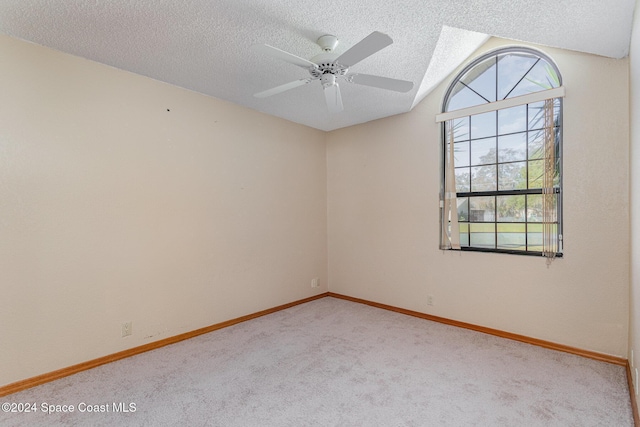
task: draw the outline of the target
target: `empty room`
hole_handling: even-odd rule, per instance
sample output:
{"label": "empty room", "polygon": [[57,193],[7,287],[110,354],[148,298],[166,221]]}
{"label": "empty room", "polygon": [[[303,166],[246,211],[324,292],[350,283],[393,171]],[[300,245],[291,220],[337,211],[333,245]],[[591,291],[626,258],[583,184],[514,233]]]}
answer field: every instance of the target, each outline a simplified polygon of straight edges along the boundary
{"label": "empty room", "polygon": [[0,0],[0,425],[423,426],[637,426],[640,353],[640,21],[638,1],[490,1],[322,2],[278,0],[106,1]]}

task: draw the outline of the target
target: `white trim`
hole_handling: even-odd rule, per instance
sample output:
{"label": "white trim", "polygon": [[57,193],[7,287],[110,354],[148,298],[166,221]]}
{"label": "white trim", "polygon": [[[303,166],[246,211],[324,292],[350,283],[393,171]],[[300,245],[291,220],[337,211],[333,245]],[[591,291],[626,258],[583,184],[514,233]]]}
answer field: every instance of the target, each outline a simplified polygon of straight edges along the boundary
{"label": "white trim", "polygon": [[559,87],[545,90],[503,100],[479,105],[442,113],[436,115],[436,122],[440,123],[450,120],[488,112],[504,109],[521,105],[533,103],[549,99],[563,97],[565,96],[565,89],[563,85]]}

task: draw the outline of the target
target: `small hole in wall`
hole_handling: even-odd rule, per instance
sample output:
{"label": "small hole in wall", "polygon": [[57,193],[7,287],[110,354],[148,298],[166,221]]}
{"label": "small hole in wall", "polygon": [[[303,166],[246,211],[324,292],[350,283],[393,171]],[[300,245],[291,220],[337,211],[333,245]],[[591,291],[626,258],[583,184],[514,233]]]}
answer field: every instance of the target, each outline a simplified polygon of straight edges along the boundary
{"label": "small hole in wall", "polygon": [[170,109],[165,110],[168,112],[170,112]]}

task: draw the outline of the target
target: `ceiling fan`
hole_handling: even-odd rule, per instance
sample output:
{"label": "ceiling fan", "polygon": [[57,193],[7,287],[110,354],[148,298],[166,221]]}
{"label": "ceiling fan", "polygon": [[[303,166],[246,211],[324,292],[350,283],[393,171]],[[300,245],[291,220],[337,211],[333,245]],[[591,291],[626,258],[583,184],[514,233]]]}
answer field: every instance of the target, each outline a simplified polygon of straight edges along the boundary
{"label": "ceiling fan", "polygon": [[338,80],[341,79],[347,82],[400,92],[407,92],[413,88],[413,82],[366,74],[356,73],[349,73],[349,68],[394,42],[387,34],[375,31],[356,44],[339,56],[332,53],[338,43],[338,39],[332,35],[325,35],[320,37],[317,42],[324,52],[308,60],[266,44],[255,45],[254,48],[268,55],[306,69],[309,73],[310,77],[297,80],[254,94],[258,98],[263,98],[278,94],[309,83],[315,80],[320,80],[323,90],[327,106],[330,112],[336,113],[344,110]]}

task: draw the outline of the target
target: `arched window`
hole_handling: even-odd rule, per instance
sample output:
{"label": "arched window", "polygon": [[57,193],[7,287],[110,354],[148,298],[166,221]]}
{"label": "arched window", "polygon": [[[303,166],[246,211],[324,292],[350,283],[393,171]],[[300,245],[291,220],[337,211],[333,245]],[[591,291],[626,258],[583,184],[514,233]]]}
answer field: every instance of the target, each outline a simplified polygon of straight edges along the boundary
{"label": "arched window", "polygon": [[471,63],[454,79],[445,95],[442,114],[437,115],[437,121],[442,122],[443,148],[443,164],[441,248],[540,255],[550,258],[562,255],[562,100],[564,89],[558,68],[545,54],[529,48],[505,48],[485,54]]}

